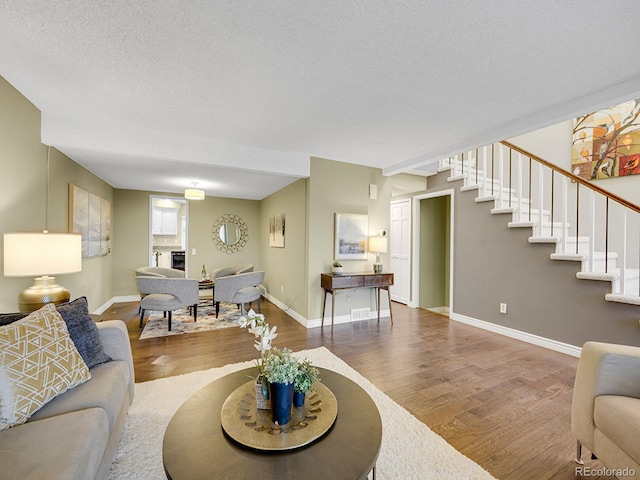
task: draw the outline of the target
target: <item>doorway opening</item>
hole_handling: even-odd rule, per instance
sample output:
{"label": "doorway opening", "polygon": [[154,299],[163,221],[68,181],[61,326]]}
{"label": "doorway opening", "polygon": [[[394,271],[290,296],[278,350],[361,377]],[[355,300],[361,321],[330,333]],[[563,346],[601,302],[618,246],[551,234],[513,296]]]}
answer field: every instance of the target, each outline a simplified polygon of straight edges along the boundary
{"label": "doorway opening", "polygon": [[186,199],[179,197],[150,195],[149,212],[149,266],[154,266],[179,269],[187,272],[187,254],[186,256],[188,237],[188,203]]}
{"label": "doorway opening", "polygon": [[452,303],[453,268],[453,196],[451,191],[447,190],[442,192],[414,197],[414,264],[413,293],[414,303],[417,307],[448,315],[451,309]]}

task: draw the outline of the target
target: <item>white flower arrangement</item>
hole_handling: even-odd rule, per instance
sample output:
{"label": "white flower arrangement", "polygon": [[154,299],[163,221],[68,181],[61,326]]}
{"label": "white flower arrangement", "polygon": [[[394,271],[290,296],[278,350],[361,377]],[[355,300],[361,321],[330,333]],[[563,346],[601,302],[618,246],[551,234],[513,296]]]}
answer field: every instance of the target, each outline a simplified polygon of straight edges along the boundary
{"label": "white flower arrangement", "polygon": [[256,362],[261,376],[264,372],[263,369],[265,357],[265,354],[271,350],[271,341],[276,338],[278,334],[276,332],[277,326],[270,328],[269,324],[266,323],[264,315],[255,313],[251,308],[247,313],[247,317],[242,316],[239,320],[239,326],[242,328],[248,328],[248,331],[253,334],[256,339],[254,345],[256,349],[260,352],[260,360]]}
{"label": "white flower arrangement", "polygon": [[276,383],[293,384],[298,373],[298,361],[293,355],[292,351],[287,348],[279,349],[274,347],[271,353],[266,358],[264,364],[264,374],[270,383]]}

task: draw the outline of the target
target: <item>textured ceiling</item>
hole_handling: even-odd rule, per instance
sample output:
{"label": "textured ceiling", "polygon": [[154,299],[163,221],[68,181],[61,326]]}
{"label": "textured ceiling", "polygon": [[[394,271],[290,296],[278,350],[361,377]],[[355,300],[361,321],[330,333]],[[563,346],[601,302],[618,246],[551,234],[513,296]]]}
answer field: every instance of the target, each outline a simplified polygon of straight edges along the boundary
{"label": "textured ceiling", "polygon": [[200,1],[114,0],[108,2],[56,0],[0,0],[0,74],[43,111],[42,138],[117,188],[178,192],[195,181],[211,195],[259,199],[309,173],[309,158],[313,156],[382,168],[385,174],[409,171],[432,159],[525,132],[640,95],[639,35],[640,9],[636,1],[576,1],[458,0],[390,1],[386,0],[237,2],[213,0]]}

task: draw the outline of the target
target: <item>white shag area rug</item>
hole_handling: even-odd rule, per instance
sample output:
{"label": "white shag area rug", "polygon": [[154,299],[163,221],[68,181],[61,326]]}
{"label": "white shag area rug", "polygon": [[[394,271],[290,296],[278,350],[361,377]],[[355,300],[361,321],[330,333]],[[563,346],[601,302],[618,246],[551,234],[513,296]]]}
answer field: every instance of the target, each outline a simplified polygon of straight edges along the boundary
{"label": "white shag area rug", "polygon": [[[310,359],[314,365],[335,371],[353,380],[371,396],[380,411],[383,428],[382,444],[376,467],[376,478],[380,480],[394,480],[427,479],[448,480],[495,479],[477,464],[455,449],[348,365],[324,347],[296,352],[296,356]],[[165,430],[174,413],[184,401],[205,385],[225,375],[254,365],[253,360],[202,371],[136,384],[135,398],[129,413],[108,478],[112,480],[132,479],[139,480],[158,480],[166,478],[162,462],[162,443]]]}

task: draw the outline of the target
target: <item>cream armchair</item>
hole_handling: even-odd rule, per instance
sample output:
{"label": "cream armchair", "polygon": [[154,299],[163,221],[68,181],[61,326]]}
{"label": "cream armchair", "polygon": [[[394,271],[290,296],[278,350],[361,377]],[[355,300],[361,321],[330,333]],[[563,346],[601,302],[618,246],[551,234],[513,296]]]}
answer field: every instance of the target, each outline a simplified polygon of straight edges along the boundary
{"label": "cream armchair", "polygon": [[582,349],[575,380],[572,410],[572,429],[577,438],[576,462],[582,464],[580,447],[585,446],[607,467],[615,470],[618,479],[633,478],[640,478],[640,347],[627,346],[593,342],[586,342]]}
{"label": "cream armchair", "polygon": [[260,313],[260,299],[261,295],[259,287],[264,280],[264,270],[257,272],[243,273],[229,276],[219,277],[215,279],[214,301],[216,306],[216,317],[218,316],[219,310],[219,302],[239,304],[241,310],[241,314],[245,316],[245,304],[257,300],[258,306],[258,310]]}

